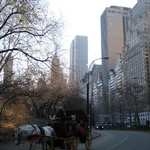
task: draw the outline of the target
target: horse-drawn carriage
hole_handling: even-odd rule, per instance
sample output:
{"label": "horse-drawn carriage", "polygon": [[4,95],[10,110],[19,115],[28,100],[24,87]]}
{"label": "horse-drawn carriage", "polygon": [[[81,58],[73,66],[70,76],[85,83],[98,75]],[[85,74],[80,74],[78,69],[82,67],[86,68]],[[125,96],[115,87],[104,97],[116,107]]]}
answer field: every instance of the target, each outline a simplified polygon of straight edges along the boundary
{"label": "horse-drawn carriage", "polygon": [[48,126],[41,127],[35,124],[36,125],[25,125],[14,129],[15,141],[16,144],[19,145],[21,141],[21,137],[24,135],[28,141],[30,145],[29,146],[29,150],[34,150],[36,146],[37,143],[42,143],[42,150],[49,150],[53,150],[56,148],[64,149],[69,150],[77,150],[78,148],[78,143],[84,143],[86,148],[86,150],[90,150],[91,149],[92,139],[91,131],[89,125],[89,120],[87,115],[81,110],[78,110],[74,111],[65,111],[66,115],[62,117],[58,118],[57,117],[53,120],[49,121]]}
{"label": "horse-drawn carriage", "polygon": [[84,143],[86,148],[86,150],[90,150],[91,149],[92,139],[91,131],[90,129],[88,117],[82,110],[75,110],[73,111],[66,111],[66,116],[62,118],[57,118],[52,121],[51,121],[49,125],[54,128],[54,129],[56,133],[57,137],[54,142],[55,147],[58,147],[70,150],[77,150],[78,148],[78,143]]}

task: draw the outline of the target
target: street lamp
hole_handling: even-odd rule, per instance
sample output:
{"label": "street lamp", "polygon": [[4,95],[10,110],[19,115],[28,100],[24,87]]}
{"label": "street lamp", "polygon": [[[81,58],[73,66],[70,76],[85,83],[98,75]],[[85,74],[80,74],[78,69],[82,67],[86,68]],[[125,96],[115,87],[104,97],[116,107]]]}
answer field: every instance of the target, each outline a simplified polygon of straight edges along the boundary
{"label": "street lamp", "polygon": [[[89,96],[89,78],[90,72],[90,68],[94,62],[101,59],[106,59],[107,60],[110,58],[108,57],[104,57],[102,58],[98,58],[92,61],[88,68],[88,72],[87,76],[88,74],[87,87],[87,116],[89,117],[89,121],[90,121],[90,109]],[[90,123],[91,122],[89,122],[89,123]]]}

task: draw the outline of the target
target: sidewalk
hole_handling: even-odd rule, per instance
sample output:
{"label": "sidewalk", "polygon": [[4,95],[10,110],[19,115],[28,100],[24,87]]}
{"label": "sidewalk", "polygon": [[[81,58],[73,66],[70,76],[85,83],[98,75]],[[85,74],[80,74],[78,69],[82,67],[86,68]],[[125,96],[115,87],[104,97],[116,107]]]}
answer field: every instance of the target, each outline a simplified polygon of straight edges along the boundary
{"label": "sidewalk", "polygon": [[[0,150],[27,150],[28,144],[27,146],[27,142],[22,142],[19,146],[15,145],[16,144],[12,142],[8,143],[10,142],[6,143],[2,143],[4,142],[0,143]],[[94,139],[100,136],[100,134],[93,131],[92,132],[92,139]],[[41,144],[37,144],[37,149],[35,150],[41,150],[42,149],[42,145]]]}

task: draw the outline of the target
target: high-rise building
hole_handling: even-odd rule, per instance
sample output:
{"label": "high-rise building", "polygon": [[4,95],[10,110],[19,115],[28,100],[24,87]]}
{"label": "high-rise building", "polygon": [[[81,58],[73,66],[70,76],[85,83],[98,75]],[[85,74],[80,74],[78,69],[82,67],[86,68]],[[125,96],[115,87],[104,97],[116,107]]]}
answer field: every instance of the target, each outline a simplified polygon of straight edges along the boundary
{"label": "high-rise building", "polygon": [[122,54],[120,51],[117,55],[116,53],[116,65],[114,69],[110,70],[110,74],[109,87],[109,121],[115,125],[123,123],[124,121],[123,122],[124,114],[122,112],[124,111],[125,113],[124,108],[124,102],[123,95],[124,97],[123,91],[124,87],[123,89],[123,73],[122,68],[123,70],[122,65]]}
{"label": "high-rise building", "polygon": [[120,51],[121,51],[124,45],[125,45],[126,37],[126,32],[128,28],[127,23],[128,22],[127,18],[128,14],[131,10],[130,8],[117,6],[112,6],[110,7],[105,9],[102,15],[101,16],[101,46],[102,58],[105,57],[109,57],[109,60],[102,59],[102,68],[103,86],[103,97],[104,109],[104,113],[106,114],[106,120],[104,121],[108,121],[109,116],[107,116],[107,114],[109,114],[109,73],[110,70],[115,68],[116,62],[116,54]]}
{"label": "high-rise building", "polygon": [[144,86],[143,91],[141,94],[142,98],[141,101],[143,101],[143,110],[146,111],[150,111],[150,107],[148,107],[148,104],[150,104],[150,0],[138,0],[137,4],[134,6],[129,17],[129,21],[126,44],[123,50],[123,59],[124,83],[137,83],[142,86]]}
{"label": "high-rise building", "polygon": [[78,83],[76,84],[80,85],[81,80],[88,71],[88,37],[86,36],[75,36],[75,37],[71,44],[70,51],[70,81],[73,82]]}

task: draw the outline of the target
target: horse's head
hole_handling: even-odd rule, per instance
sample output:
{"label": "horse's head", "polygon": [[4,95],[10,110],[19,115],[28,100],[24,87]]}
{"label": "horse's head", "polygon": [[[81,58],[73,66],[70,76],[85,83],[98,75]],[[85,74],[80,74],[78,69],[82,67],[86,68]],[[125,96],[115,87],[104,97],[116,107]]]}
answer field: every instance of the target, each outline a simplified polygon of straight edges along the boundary
{"label": "horse's head", "polygon": [[14,132],[15,144],[18,145],[20,144],[23,133],[22,135],[22,131],[20,127],[17,128],[14,128]]}

